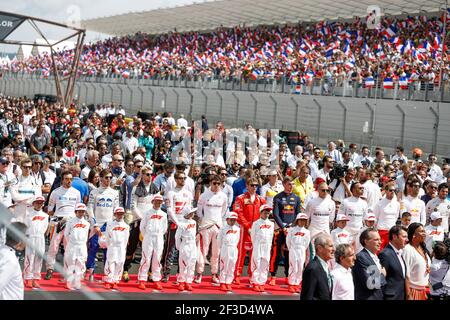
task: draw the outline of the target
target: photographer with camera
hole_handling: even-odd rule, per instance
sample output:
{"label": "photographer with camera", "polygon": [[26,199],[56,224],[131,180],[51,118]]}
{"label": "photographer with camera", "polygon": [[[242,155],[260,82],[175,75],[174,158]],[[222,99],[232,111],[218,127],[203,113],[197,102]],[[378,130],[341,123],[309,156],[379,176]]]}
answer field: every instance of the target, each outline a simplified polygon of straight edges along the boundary
{"label": "photographer with camera", "polygon": [[450,239],[446,239],[442,242],[436,242],[433,249],[434,256],[431,263],[430,270],[429,280],[430,284],[430,294],[432,300],[443,300],[450,301],[450,271],[449,273],[450,265],[449,266],[450,258]]}
{"label": "photographer with camera", "polygon": [[349,186],[353,183],[353,179],[355,178],[356,170],[352,168],[349,168],[345,166],[341,166],[340,164],[336,164],[333,169],[330,173],[330,177],[332,181],[329,186],[330,189],[332,189],[331,194],[333,200],[342,203],[345,198],[352,196]]}
{"label": "photographer with camera", "polygon": [[324,156],[323,161],[323,168],[318,171],[317,177],[319,177],[325,180],[329,185],[332,180],[332,178],[330,178],[330,174],[333,169],[336,162],[329,156]]}

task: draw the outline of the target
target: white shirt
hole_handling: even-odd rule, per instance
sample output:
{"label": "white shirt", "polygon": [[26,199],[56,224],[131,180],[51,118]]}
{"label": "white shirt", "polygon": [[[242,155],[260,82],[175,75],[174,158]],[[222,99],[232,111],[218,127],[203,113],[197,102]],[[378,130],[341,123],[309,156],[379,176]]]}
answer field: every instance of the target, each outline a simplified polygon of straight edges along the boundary
{"label": "white shirt", "polygon": [[[330,183],[329,187],[334,190],[333,196],[332,197],[334,201],[339,201],[341,204],[346,197],[346,194],[344,184],[341,182],[339,182],[339,184],[336,189],[336,185],[337,185],[339,180],[335,179]],[[349,186],[351,185],[353,181],[351,181],[347,183]]]}
{"label": "white shirt", "polygon": [[372,252],[366,249],[366,250],[369,254],[372,259],[375,263],[380,271],[381,271],[382,266],[381,265],[379,259],[377,255],[372,253]]}
{"label": "white shirt", "polygon": [[[409,278],[411,287],[420,289],[428,285],[428,280],[429,276],[426,270],[427,264],[425,260],[421,254],[413,247],[409,244],[407,244],[404,249],[402,255],[406,265],[407,269],[407,277]],[[429,267],[430,264],[430,258],[426,255]]]}
{"label": "white shirt", "polygon": [[405,273],[406,269],[405,263],[402,257],[403,250],[402,249],[398,250],[390,243],[389,244],[392,248],[396,254],[397,258],[398,259],[400,264],[401,264],[403,277],[407,276],[406,275]]}
{"label": "white shirt", "polygon": [[132,135],[129,139],[125,134],[122,140],[122,142],[129,154],[132,154],[139,146],[139,144],[138,139],[133,136]]}
{"label": "white shirt", "polygon": [[383,230],[388,230],[395,225],[399,217],[400,207],[400,203],[396,199],[394,195],[393,199],[389,200],[385,197],[380,200],[375,206],[373,211],[376,218],[377,223],[376,225],[378,229]]}
{"label": "white shirt", "polygon": [[363,224],[363,219],[366,215],[368,211],[368,207],[366,201],[360,198],[353,197],[349,197],[344,200],[341,205],[339,210],[339,214],[344,214],[350,219],[347,224],[348,231],[352,234],[356,233],[362,228]]}
{"label": "white shirt", "polygon": [[336,264],[335,268],[331,271],[331,275],[333,280],[332,296],[332,300],[354,300],[354,285],[353,280],[352,273],[351,269],[345,269],[341,264]]}
{"label": "white shirt", "polygon": [[76,189],[71,186],[68,190],[62,186],[53,191],[50,195],[48,207],[48,211],[54,211],[54,216],[59,217],[74,216],[75,205],[81,202],[81,196],[80,192]]}
{"label": "white shirt", "polygon": [[220,191],[213,193],[208,187],[200,196],[198,202],[198,209],[197,214],[201,221],[199,225],[201,227],[207,227],[211,225],[216,224],[220,228],[222,225],[222,221],[225,220],[225,215],[227,211],[228,207],[228,199],[224,192]]}
{"label": "white shirt", "polygon": [[321,232],[325,232],[330,234],[330,229],[329,224],[333,222],[335,215],[335,203],[328,194],[325,199],[318,197],[313,199],[309,201],[306,207],[305,212],[309,219],[310,220],[309,229],[311,233],[311,239],[317,234]]}
{"label": "white shirt", "polygon": [[425,226],[426,238],[425,243],[428,250],[431,254],[433,247],[434,243],[438,241],[443,241],[444,239],[444,230],[442,226],[434,226],[430,224],[430,225]]}
{"label": "white shirt", "polygon": [[335,149],[331,151],[327,150],[324,154],[325,156],[329,156],[337,163],[341,163],[342,159],[342,155],[340,151],[337,149]]}
{"label": "white shirt", "polygon": [[22,276],[21,268],[18,260],[13,249],[3,244],[0,244],[0,300],[24,300],[24,286]]}
{"label": "white shirt", "polygon": [[335,246],[336,246],[339,244],[351,244],[351,234],[344,228],[345,229],[340,228],[336,228],[332,230],[331,233],[332,240]]}
{"label": "white shirt", "polygon": [[177,121],[177,126],[178,128],[185,127],[186,129],[188,128],[188,124],[187,120],[183,118],[179,118]]}
{"label": "white shirt", "polygon": [[377,204],[382,197],[381,190],[380,192],[380,187],[372,181],[368,179],[363,185],[364,189],[363,196],[366,200],[367,201],[368,209],[371,211],[373,211],[374,206]]}
{"label": "white shirt", "polygon": [[409,195],[405,197],[404,196],[400,203],[400,211],[401,213],[408,212],[411,214],[411,223],[418,222],[425,226],[426,222],[426,214],[425,203],[418,197],[413,198],[413,197]]}
{"label": "white shirt", "polygon": [[271,186],[269,182],[261,187],[261,196],[266,200],[266,204],[270,206],[271,208],[273,205],[273,199],[276,195],[284,190],[283,183],[279,180],[277,180],[274,186]]}
{"label": "white shirt", "polygon": [[449,231],[450,206],[450,201],[446,199],[441,199],[437,197],[428,202],[426,206],[426,212],[428,219],[433,211],[437,211],[441,213],[442,219],[442,223],[441,225],[446,233],[447,232]]}

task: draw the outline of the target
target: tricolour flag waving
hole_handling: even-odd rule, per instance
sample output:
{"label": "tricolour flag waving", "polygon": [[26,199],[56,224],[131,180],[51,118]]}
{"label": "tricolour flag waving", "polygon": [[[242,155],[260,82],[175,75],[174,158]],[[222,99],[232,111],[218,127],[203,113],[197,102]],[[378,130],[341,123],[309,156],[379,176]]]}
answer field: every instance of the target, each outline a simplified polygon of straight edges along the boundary
{"label": "tricolour flag waving", "polygon": [[405,75],[405,77],[399,77],[399,83],[400,89],[408,89],[408,79]]}
{"label": "tricolour flag waving", "polygon": [[366,88],[371,88],[375,85],[374,78],[372,77],[367,77],[366,79],[365,77],[364,83]]}
{"label": "tricolour flag waving", "polygon": [[383,85],[384,89],[392,89],[394,88],[394,84],[392,78],[388,77],[384,79]]}

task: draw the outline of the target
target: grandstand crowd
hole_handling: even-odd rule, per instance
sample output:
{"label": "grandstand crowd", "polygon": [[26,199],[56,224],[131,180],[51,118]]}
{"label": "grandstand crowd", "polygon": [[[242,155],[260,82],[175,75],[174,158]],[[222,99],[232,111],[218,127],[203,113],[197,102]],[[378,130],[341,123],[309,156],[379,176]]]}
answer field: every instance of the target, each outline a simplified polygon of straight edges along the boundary
{"label": "grandstand crowd", "polygon": [[[40,100],[0,96],[1,157],[0,162],[0,192],[3,204],[10,209],[16,223],[25,223],[32,243],[25,251],[23,277],[26,288],[40,287],[42,262],[37,252],[46,253],[45,280],[52,279],[59,247],[64,245],[64,269],[67,289],[80,289],[82,278],[93,281],[97,258],[104,261],[104,287],[116,289],[122,281],[128,282],[137,247],[141,247],[138,276],[140,290],[146,290],[150,284],[158,291],[176,274],[176,284],[180,291],[193,290],[192,283],[201,284],[208,263],[212,282],[225,292],[241,286],[247,252],[249,257],[247,274],[255,291],[262,292],[281,282],[287,285],[286,290],[307,299],[447,299],[450,291],[445,239],[448,235],[450,204],[448,193],[450,167],[445,161],[441,163],[434,154],[425,155],[416,147],[409,160],[402,146],[396,146],[395,154],[387,155],[378,147],[372,155],[368,146],[333,140],[323,150],[303,132],[280,140],[269,139],[249,124],[245,129],[259,148],[251,148],[245,139],[227,140],[230,130],[218,121],[211,129],[205,117],[200,122],[188,122],[183,115],[175,119],[171,113],[128,115],[122,106],[102,105],[88,108],[74,104],[68,107]],[[325,284],[330,290],[322,293],[313,269],[314,263],[320,263]],[[381,280],[370,287],[366,268],[372,264]],[[385,250],[395,248],[402,266],[395,269]],[[9,290],[0,290],[0,297],[8,299]],[[107,249],[100,258],[96,252]],[[201,142],[194,147],[195,138]],[[6,244],[12,244],[6,235]]]}
{"label": "grandstand crowd", "polygon": [[[442,65],[442,79],[447,82],[449,70],[447,45],[442,55],[443,17],[418,16],[382,17],[380,23],[374,28],[368,28],[364,19],[357,18],[351,22],[331,22],[323,21],[316,24],[300,24],[293,26],[271,26],[222,28],[206,33],[196,32],[180,33],[176,32],[160,35],[137,34],[123,37],[116,37],[83,46],[79,76],[136,78],[145,79],[158,77],[167,78],[210,79],[214,78],[247,80],[266,79],[280,80],[287,79],[293,83],[308,83],[315,79],[333,80],[339,86],[345,81],[358,85],[373,86],[373,80],[395,82],[406,88],[410,82],[423,81],[438,85]],[[47,77],[53,72],[50,54],[45,53],[22,60],[15,60],[0,67],[4,71],[32,73]],[[56,65],[61,74],[69,75],[74,50],[65,50],[56,54]]]}

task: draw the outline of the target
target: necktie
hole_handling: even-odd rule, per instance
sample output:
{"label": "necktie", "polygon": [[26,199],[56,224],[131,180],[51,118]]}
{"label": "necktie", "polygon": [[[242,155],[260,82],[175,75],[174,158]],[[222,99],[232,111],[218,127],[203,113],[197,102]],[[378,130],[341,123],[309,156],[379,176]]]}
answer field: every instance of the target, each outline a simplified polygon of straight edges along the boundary
{"label": "necktie", "polygon": [[327,270],[327,278],[328,286],[331,293],[332,288],[332,284],[333,284],[331,273],[330,274],[329,270]]}

